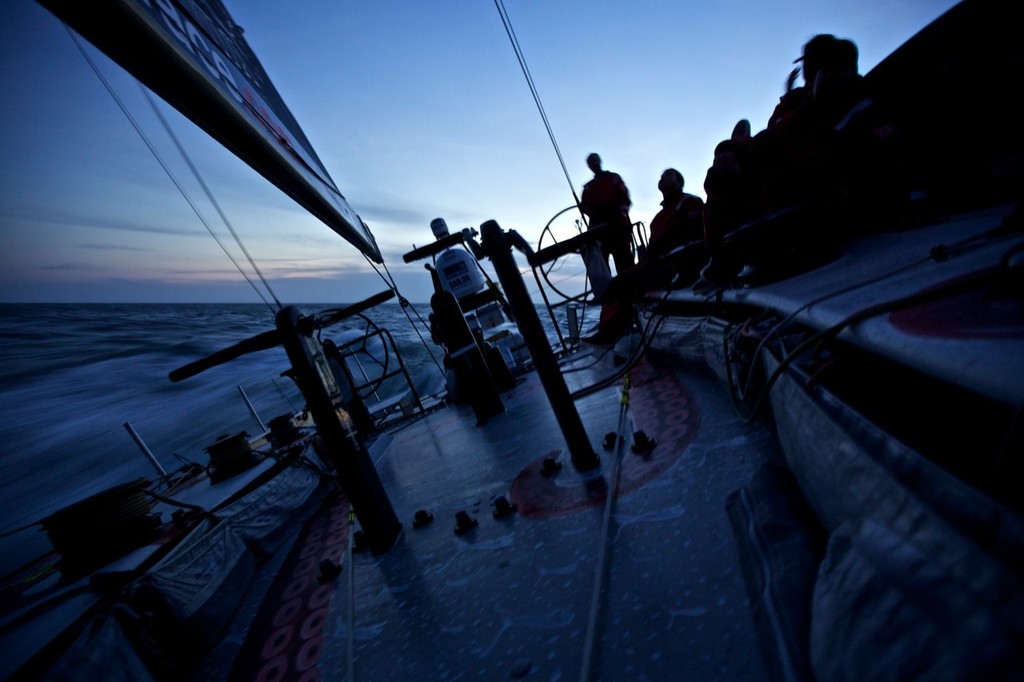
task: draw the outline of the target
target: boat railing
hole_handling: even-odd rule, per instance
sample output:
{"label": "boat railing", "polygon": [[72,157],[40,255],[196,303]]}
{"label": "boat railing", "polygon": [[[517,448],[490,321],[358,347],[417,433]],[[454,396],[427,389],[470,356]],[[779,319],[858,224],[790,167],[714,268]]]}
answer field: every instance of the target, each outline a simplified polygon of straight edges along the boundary
{"label": "boat railing", "polygon": [[[353,376],[353,390],[364,401],[377,426],[386,420],[396,408],[401,408],[404,413],[414,407],[416,412],[423,412],[424,406],[418,391],[391,333],[385,328],[374,326],[361,336],[338,345],[339,352],[350,368],[355,368],[360,377],[357,381]],[[385,391],[389,381],[400,377],[405,385],[396,390]],[[380,357],[372,351],[373,340],[378,340],[385,357]],[[397,366],[389,370],[392,356]]]}
{"label": "boat railing", "polygon": [[[254,442],[267,435],[253,426],[261,423],[260,414],[294,413],[298,411],[289,397],[283,393],[275,380],[273,389],[260,390],[253,402],[245,401],[252,406],[248,417],[239,409],[238,416],[204,426],[201,420],[180,420],[178,429],[172,432],[153,424],[166,425],[166,414],[143,416],[135,415],[118,426],[97,431],[48,446],[48,451],[55,456],[62,456],[68,461],[94,462],[81,472],[89,484],[63,490],[56,487],[23,515],[14,514],[5,519],[0,532],[0,551],[9,551],[15,556],[31,559],[34,553],[42,554],[49,550],[36,538],[42,520],[62,508],[110,488],[155,472],[160,482],[152,490],[166,491],[194,471],[205,469],[204,450],[227,432],[234,433],[252,432]],[[148,471],[140,465],[134,465],[132,447],[139,449],[148,461]],[[225,410],[217,410],[220,416],[225,417]]]}
{"label": "boat railing", "polygon": [[[574,254],[582,254],[584,250],[597,244],[600,239],[608,233],[612,226],[594,228],[550,245],[528,253],[527,258],[537,284],[538,289],[556,333],[563,352],[567,352],[578,345],[582,326],[587,307],[594,300],[590,290],[585,287],[579,294],[568,294],[562,291],[552,283],[549,276],[553,269],[553,265],[566,256]],[[568,333],[564,335],[556,314],[556,309],[566,307],[566,324]],[[562,300],[554,300],[548,295],[548,289]]]}
{"label": "boat railing", "polygon": [[[554,226],[561,217],[579,208],[573,205],[559,211],[550,219],[541,232],[536,249],[528,258],[540,294],[556,334],[563,353],[578,347],[588,310],[599,301],[598,289],[604,289],[595,282],[593,268],[602,269],[606,287],[611,276],[605,264],[588,260],[588,252],[594,252],[600,239],[616,228],[609,226],[588,227],[580,217],[575,219],[571,230],[559,230],[573,235],[560,239]],[[636,258],[642,257],[648,247],[647,225],[638,220],[632,224],[630,233],[632,250]],[[584,282],[577,293],[566,292],[560,282],[556,283],[551,275],[556,272],[562,273],[567,281],[578,280],[581,274]],[[560,323],[558,310],[565,308],[564,320]]]}

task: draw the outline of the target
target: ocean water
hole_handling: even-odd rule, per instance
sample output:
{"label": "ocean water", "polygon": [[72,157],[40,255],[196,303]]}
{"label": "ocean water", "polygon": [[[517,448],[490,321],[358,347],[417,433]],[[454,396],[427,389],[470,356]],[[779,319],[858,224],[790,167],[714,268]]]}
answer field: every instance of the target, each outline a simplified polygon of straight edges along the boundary
{"label": "ocean water", "polygon": [[[240,386],[265,424],[275,416],[296,412],[305,403],[292,382],[280,374],[288,368],[287,356],[280,347],[245,355],[175,384],[167,378],[170,371],[274,327],[274,312],[263,304],[147,304],[33,305],[0,305],[0,411],[0,576],[50,547],[37,522],[60,508],[116,484],[158,474],[124,427],[129,422],[168,473],[188,461],[209,462],[204,449],[220,435],[260,431],[240,392]],[[429,304],[406,309],[390,302],[365,313],[374,323],[390,332],[421,396],[441,392],[445,379],[435,363],[442,355],[425,328],[412,326],[406,316],[428,318]],[[338,339],[366,328],[366,321],[353,317],[323,331],[324,337]],[[313,313],[331,306],[298,306],[305,313]]]}

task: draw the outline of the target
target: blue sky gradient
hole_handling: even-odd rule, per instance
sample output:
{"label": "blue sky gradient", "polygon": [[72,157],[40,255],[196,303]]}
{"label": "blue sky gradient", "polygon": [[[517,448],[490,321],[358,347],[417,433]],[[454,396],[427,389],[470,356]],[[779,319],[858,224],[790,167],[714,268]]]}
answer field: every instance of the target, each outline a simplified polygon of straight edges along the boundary
{"label": "blue sky gradient", "polygon": [[[428,301],[431,286],[422,263],[404,264],[400,254],[431,241],[430,219],[441,216],[453,230],[494,219],[536,244],[543,228],[591,176],[583,159],[594,150],[629,184],[633,199],[632,219],[648,222],[658,209],[657,179],[667,166],[683,171],[687,190],[703,197],[703,179],[715,146],[742,117],[761,130],[806,39],[818,32],[832,32],[857,42],[864,72],[955,3],[945,0],[783,0],[775,3],[729,0],[698,5],[670,0],[506,1],[507,8],[570,175],[571,190],[544,128],[493,2],[461,0],[346,2],[227,0],[229,9],[339,188],[374,233],[403,295],[414,301]],[[32,0],[7,0],[0,9],[0,135],[0,302],[260,302],[258,297],[183,199],[93,71],[62,24]],[[358,300],[385,288],[385,283],[357,251],[165,104],[158,104],[278,297],[284,302],[334,303]],[[135,81],[89,45],[84,47],[236,260],[245,259],[163,131]],[[575,230],[568,213],[554,227],[565,238]]]}

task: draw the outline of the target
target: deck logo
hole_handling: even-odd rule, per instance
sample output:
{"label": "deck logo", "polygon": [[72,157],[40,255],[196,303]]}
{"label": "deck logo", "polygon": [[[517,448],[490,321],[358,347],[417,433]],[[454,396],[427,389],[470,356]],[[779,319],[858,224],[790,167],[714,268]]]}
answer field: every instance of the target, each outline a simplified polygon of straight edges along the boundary
{"label": "deck logo", "polygon": [[[630,413],[634,431],[641,430],[657,442],[651,453],[640,455],[631,452],[627,442],[620,472],[619,495],[626,495],[658,477],[676,463],[696,434],[700,423],[699,406],[685,385],[670,371],[650,366],[646,361],[640,361],[631,372]],[[519,515],[527,517],[546,517],[572,513],[605,504],[611,468],[608,464],[614,452],[602,453],[602,467],[595,472],[579,474],[568,464],[555,474],[544,473],[544,461],[550,457],[557,457],[561,451],[554,451],[532,461],[519,473],[510,486],[509,499],[518,505]]]}

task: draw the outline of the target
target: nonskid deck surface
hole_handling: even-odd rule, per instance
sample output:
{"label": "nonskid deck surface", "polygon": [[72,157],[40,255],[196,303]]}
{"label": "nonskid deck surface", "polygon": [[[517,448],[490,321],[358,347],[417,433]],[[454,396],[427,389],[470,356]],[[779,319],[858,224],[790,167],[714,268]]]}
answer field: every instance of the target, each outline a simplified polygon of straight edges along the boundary
{"label": "nonskid deck surface", "polygon": [[[729,492],[745,484],[759,463],[775,454],[776,441],[767,427],[744,425],[733,413],[728,396],[710,374],[695,367],[687,373],[642,362],[630,371],[630,404],[625,423],[626,442],[618,452],[602,449],[604,436],[619,427],[621,383],[576,402],[602,466],[597,473],[576,473],[539,380],[533,374],[502,396],[507,411],[479,427],[469,405],[441,410],[385,436],[371,450],[404,530],[396,548],[381,557],[358,551],[335,581],[313,581],[320,556],[343,557],[344,511],[336,506],[314,521],[285,564],[233,673],[237,679],[578,679],[586,669],[592,679],[763,679],[761,658],[724,503]],[[616,456],[622,457],[604,552],[605,508]],[[642,456],[630,451],[631,434],[640,428],[657,443],[653,451]],[[496,519],[492,502],[501,495],[519,507],[517,513]],[[464,533],[455,533],[458,512],[464,512],[478,524]],[[563,468],[550,476],[540,472],[544,457],[557,457]],[[595,379],[586,373],[569,373],[571,391]],[[593,597],[602,555],[608,560],[598,600]],[[412,523],[420,509],[434,516],[428,525]]]}

